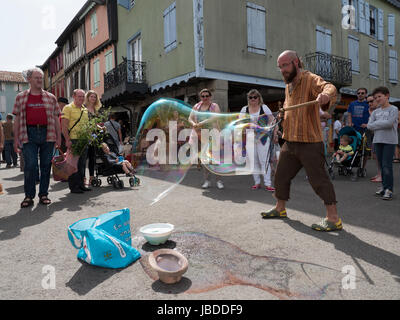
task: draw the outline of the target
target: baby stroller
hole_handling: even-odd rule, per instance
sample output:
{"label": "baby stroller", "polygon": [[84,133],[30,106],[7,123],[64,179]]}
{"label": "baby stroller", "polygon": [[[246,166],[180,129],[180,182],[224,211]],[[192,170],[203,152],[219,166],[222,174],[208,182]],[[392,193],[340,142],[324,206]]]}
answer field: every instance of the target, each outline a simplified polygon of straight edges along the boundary
{"label": "baby stroller", "polygon": [[[121,168],[117,168],[110,166],[106,160],[103,152],[100,148],[96,148],[95,176],[91,183],[93,187],[99,187],[102,185],[102,181],[99,176],[107,177],[107,184],[112,185],[116,189],[124,189],[124,183],[117,174],[126,174]],[[129,184],[132,188],[140,185],[140,179],[134,175],[129,178]]]}
{"label": "baby stroller", "polygon": [[[358,177],[366,177],[366,168],[363,167],[364,161],[366,154],[366,136],[364,132],[363,136],[352,127],[345,127],[340,130],[338,135],[339,143],[340,145],[340,140],[343,135],[347,135],[350,139],[349,145],[353,148],[354,154],[346,159],[342,163],[336,164],[333,156],[330,163],[328,166],[328,171],[331,178],[333,181],[335,178],[335,174],[334,169],[335,165],[338,169],[338,175],[347,176],[351,176],[351,181],[356,181]],[[356,173],[353,173],[353,168],[357,168]]]}

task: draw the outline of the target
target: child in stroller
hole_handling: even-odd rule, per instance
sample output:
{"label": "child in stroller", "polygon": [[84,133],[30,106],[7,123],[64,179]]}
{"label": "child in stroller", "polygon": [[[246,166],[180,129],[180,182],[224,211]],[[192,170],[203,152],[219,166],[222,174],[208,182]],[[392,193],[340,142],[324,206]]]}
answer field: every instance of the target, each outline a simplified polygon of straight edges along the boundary
{"label": "child in stroller", "polygon": [[97,187],[101,186],[101,180],[97,177],[100,175],[107,176],[107,180],[108,184],[113,185],[114,188],[119,189],[123,189],[124,185],[123,181],[118,177],[118,174],[126,174],[126,176],[130,177],[129,181],[130,187],[138,186],[140,183],[140,179],[134,176],[135,171],[133,167],[130,162],[126,160],[121,156],[111,151],[107,143],[101,143],[101,150],[97,153],[96,162],[96,177],[92,181],[92,186]]}
{"label": "child in stroller", "polygon": [[338,150],[333,154],[333,162],[337,164],[340,164],[354,155],[354,152],[352,147],[350,144],[350,137],[347,135],[343,135],[340,141],[340,145]]}
{"label": "child in stroller", "polygon": [[[328,167],[328,171],[330,176],[332,180],[335,179],[334,167],[337,166],[338,170],[338,174],[344,176],[351,176],[351,181],[356,181],[358,177],[366,177],[366,168],[363,167],[364,162],[364,158],[366,155],[366,146],[365,142],[366,138],[365,133],[362,135],[358,132],[352,127],[343,127],[339,132],[338,137],[340,145],[343,145],[342,149],[347,149],[349,152],[351,146],[352,151],[345,156],[347,157],[341,156],[337,157],[340,152],[339,148],[339,153],[335,153],[329,166]],[[353,168],[357,168],[356,173],[353,173]],[[348,140],[344,142],[343,140]]]}
{"label": "child in stroller", "polygon": [[129,161],[125,160],[122,156],[118,156],[113,152],[111,152],[107,144],[106,143],[102,143],[102,150],[104,154],[103,158],[106,160],[106,166],[107,166],[111,168],[116,172],[120,174],[122,170],[127,176],[132,177],[134,176],[135,171],[133,167]]}

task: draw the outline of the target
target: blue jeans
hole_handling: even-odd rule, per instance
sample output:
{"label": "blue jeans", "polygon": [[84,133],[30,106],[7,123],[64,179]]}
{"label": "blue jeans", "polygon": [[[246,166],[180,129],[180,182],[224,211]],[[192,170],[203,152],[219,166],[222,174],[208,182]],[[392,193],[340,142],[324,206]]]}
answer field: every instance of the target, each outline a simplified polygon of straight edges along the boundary
{"label": "blue jeans", "polygon": [[378,143],[374,144],[375,148],[375,152],[381,169],[382,179],[382,185],[384,190],[388,189],[393,192],[393,166],[392,164],[395,148],[396,145],[392,144]]}
{"label": "blue jeans", "polygon": [[13,164],[15,167],[17,164],[17,155],[14,150],[13,144],[13,140],[5,140],[4,146],[5,152],[5,160],[8,166],[9,165]]}
{"label": "blue jeans", "polygon": [[40,159],[40,174],[39,197],[48,195],[48,191],[50,180],[51,162],[54,152],[54,142],[46,142],[47,128],[36,128],[28,127],[28,142],[23,145],[22,151],[24,159],[24,186],[25,196],[34,199],[36,192],[36,183],[38,171],[38,154]]}

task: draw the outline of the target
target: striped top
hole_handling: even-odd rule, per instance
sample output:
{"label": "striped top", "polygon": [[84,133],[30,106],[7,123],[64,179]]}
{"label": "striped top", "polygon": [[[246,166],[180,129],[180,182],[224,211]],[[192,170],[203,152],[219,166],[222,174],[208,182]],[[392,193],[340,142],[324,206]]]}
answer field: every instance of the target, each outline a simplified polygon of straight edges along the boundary
{"label": "striped top", "polygon": [[[283,124],[283,139],[290,142],[300,142],[311,143],[322,142],[323,140],[320,118],[320,106],[315,104],[310,106],[296,109],[285,112]],[[334,85],[324,80],[319,76],[307,71],[301,71],[300,79],[299,80],[290,94],[289,89],[289,85],[286,85],[284,107],[287,107],[315,100],[320,93],[324,93],[331,97],[330,102],[328,106],[321,106],[325,109],[328,108],[330,104],[336,103],[337,91]]]}

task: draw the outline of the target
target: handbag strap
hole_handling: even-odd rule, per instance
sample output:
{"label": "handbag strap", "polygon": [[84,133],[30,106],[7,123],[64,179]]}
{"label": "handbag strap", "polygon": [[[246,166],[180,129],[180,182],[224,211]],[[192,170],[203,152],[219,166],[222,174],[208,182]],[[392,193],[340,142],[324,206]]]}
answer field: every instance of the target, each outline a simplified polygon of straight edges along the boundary
{"label": "handbag strap", "polygon": [[83,114],[83,110],[82,110],[79,118],[74,124],[68,131],[69,135],[70,133],[73,129],[79,122],[81,119]]}

